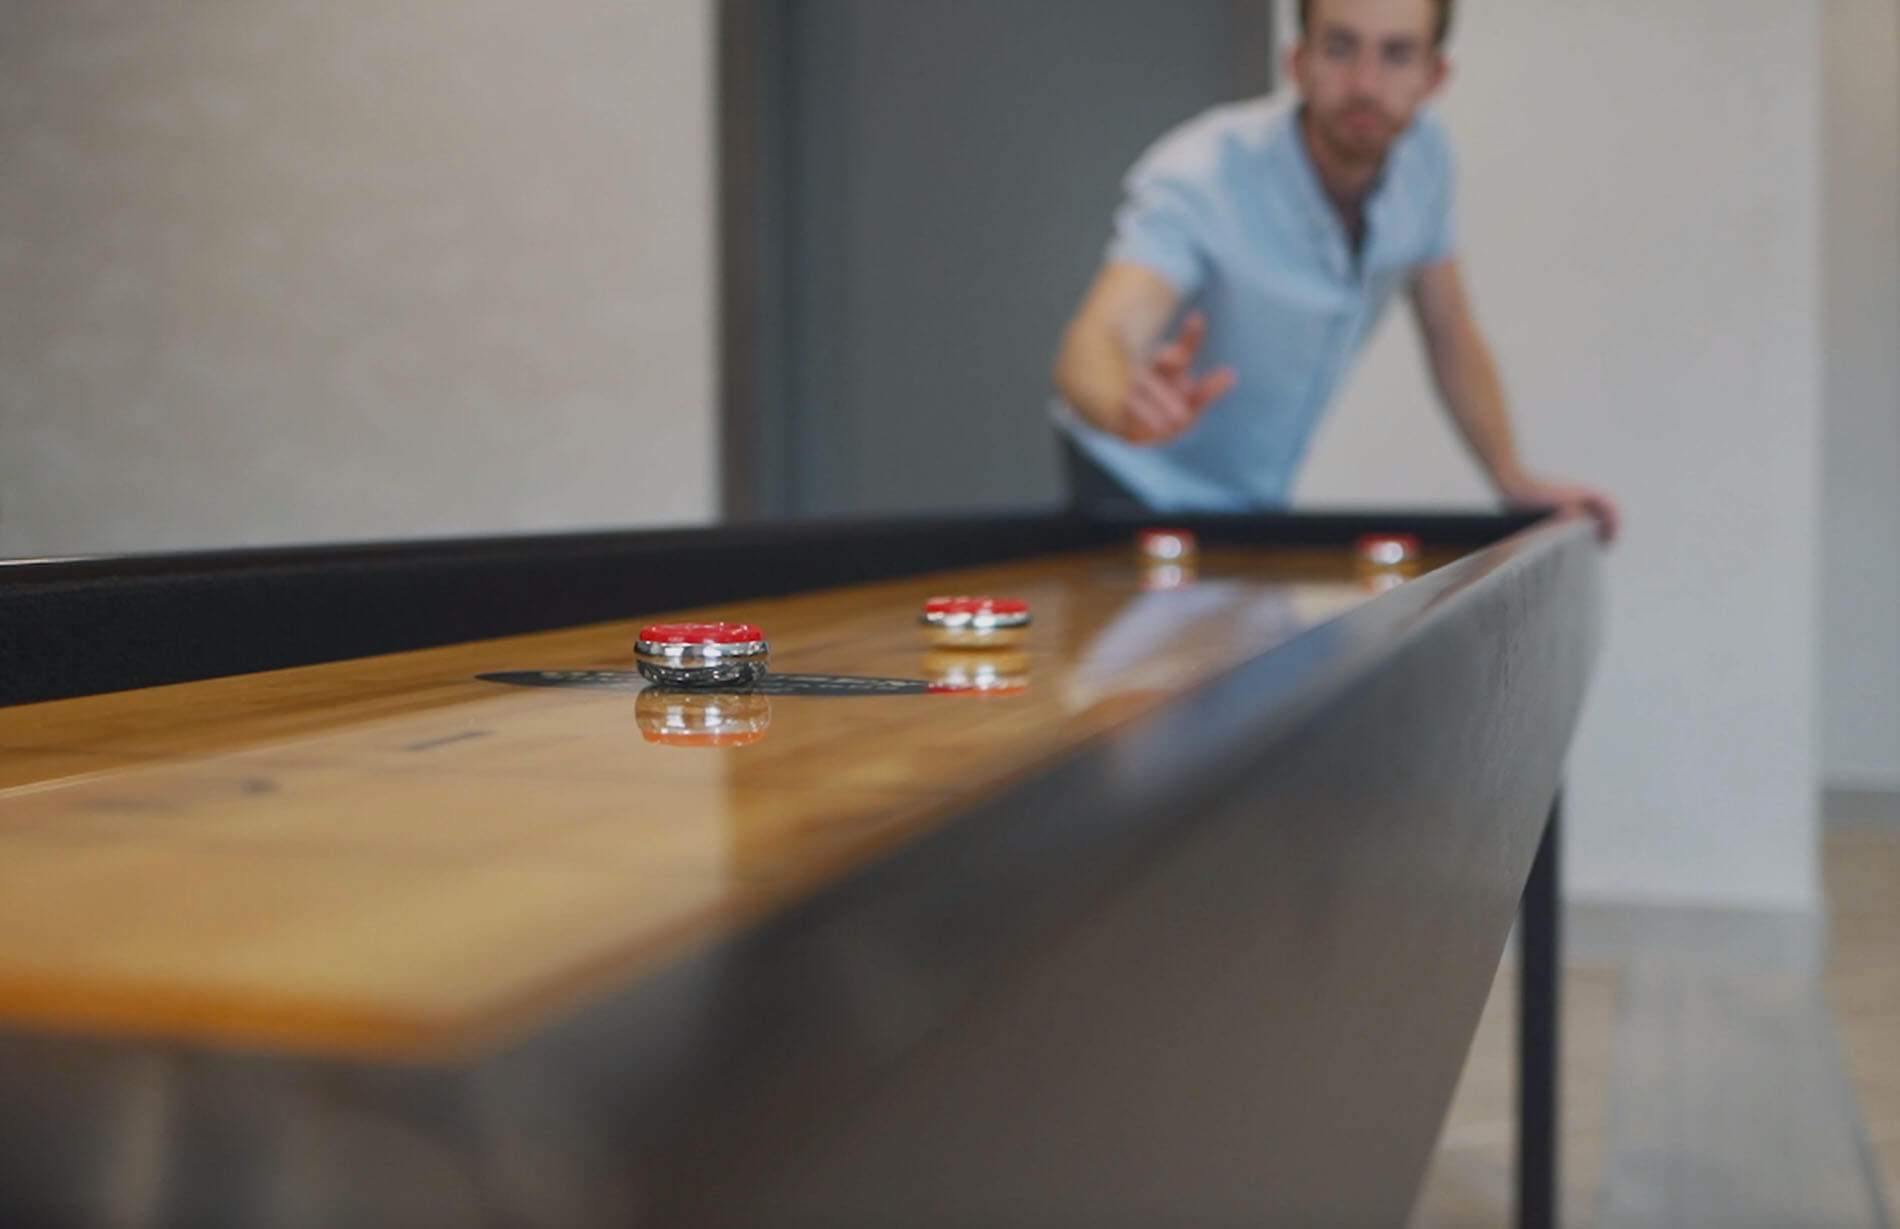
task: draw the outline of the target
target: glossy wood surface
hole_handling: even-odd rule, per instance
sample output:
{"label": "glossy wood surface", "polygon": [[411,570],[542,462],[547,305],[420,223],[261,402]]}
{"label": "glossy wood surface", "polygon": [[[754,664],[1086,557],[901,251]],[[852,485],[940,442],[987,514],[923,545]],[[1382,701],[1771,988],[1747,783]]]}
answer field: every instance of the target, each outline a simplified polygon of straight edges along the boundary
{"label": "glossy wood surface", "polygon": [[917,607],[946,590],[1026,597],[1034,611],[1026,689],[1009,695],[774,696],[765,736],[749,747],[678,747],[646,740],[631,692],[510,688],[474,677],[498,670],[630,669],[638,620],[271,673],[0,710],[0,1023],[37,1029],[173,1038],[292,1051],[455,1062],[536,1027],[835,878],[1055,757],[1372,596],[1343,550],[1210,550],[1193,586],[1150,592],[1125,551],[1093,552],[663,615],[747,619],[768,630],[776,672],[926,677]]}

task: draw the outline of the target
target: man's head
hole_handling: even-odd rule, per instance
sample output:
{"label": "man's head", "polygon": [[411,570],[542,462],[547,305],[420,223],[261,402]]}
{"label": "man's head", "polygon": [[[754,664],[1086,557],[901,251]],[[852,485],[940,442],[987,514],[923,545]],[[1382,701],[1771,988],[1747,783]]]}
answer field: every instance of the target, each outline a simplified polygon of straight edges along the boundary
{"label": "man's head", "polygon": [[1379,163],[1420,107],[1443,83],[1448,72],[1443,47],[1450,25],[1454,0],[1299,0],[1301,37],[1288,56],[1289,72],[1305,100],[1313,134],[1331,159],[1351,166]]}

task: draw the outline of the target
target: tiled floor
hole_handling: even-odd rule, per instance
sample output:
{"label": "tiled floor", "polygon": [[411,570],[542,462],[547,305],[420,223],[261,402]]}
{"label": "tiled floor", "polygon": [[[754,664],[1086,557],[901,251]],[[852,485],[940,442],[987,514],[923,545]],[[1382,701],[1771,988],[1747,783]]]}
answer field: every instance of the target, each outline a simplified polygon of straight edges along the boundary
{"label": "tiled floor", "polygon": [[1830,956],[1826,981],[1827,1000],[1834,1013],[1873,1158],[1881,1174],[1889,1216],[1900,1216],[1900,819],[1893,823],[1832,827],[1826,835],[1824,865],[1832,912]]}
{"label": "tiled floor", "polygon": [[[1412,1220],[1412,1229],[1459,1229],[1509,1225],[1513,1207],[1516,1086],[1515,1076],[1516,964],[1514,955],[1504,962],[1487,1003],[1467,1065]],[[1606,1096],[1620,975],[1614,968],[1570,968],[1565,974],[1562,1026],[1563,1064],[1562,1224],[1584,1228],[1595,1224],[1595,1202],[1605,1155]]]}
{"label": "tiled floor", "polygon": [[[1889,1216],[1900,1216],[1900,816],[1830,826],[1824,837],[1824,863],[1830,902],[1831,930],[1825,994],[1835,1019],[1873,1162],[1881,1173]],[[1412,1229],[1460,1229],[1511,1224],[1513,1190],[1515,959],[1507,959],[1498,976],[1413,1219]],[[1624,970],[1609,966],[1570,968],[1565,977],[1564,1072],[1563,1225],[1595,1226],[1602,1212],[1600,1188],[1610,1141],[1606,1137],[1607,1103]]]}

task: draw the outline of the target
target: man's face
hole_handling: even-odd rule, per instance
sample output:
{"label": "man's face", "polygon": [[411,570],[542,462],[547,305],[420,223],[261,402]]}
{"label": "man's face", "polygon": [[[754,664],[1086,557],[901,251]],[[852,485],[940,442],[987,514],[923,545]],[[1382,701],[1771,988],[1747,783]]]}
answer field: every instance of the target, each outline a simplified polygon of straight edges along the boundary
{"label": "man's face", "polygon": [[1418,107],[1441,86],[1448,68],[1433,42],[1438,6],[1431,0],[1314,0],[1309,31],[1289,56],[1290,71],[1306,103],[1315,134],[1335,159],[1350,164],[1377,163],[1410,123]]}

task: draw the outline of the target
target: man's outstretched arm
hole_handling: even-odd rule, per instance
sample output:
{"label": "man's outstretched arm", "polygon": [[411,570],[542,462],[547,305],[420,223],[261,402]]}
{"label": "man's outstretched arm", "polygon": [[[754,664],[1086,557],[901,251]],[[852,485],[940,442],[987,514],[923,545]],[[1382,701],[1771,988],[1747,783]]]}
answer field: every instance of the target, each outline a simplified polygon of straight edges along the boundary
{"label": "man's outstretched arm", "polygon": [[1413,305],[1441,402],[1501,497],[1512,506],[1553,508],[1593,516],[1606,539],[1614,539],[1621,515],[1614,499],[1605,492],[1581,484],[1545,479],[1528,474],[1519,455],[1503,388],[1491,351],[1472,316],[1459,262],[1454,257],[1427,267],[1417,275],[1412,288]]}

